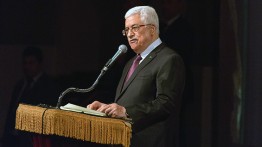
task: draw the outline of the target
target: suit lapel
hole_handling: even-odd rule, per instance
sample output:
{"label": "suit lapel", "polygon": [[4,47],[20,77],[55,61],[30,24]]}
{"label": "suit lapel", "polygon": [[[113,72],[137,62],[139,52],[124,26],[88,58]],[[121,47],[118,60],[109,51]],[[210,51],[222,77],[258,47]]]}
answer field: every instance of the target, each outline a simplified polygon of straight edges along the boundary
{"label": "suit lapel", "polygon": [[119,97],[119,95],[121,92],[123,88],[126,76],[127,76],[128,72],[132,65],[132,63],[134,59],[133,57],[131,60],[130,58],[130,60],[127,64],[123,71],[123,73],[121,78],[119,82],[120,89],[119,86],[116,93],[116,97]]}
{"label": "suit lapel", "polygon": [[120,83],[121,81],[121,85],[122,89],[119,93],[117,93],[115,101],[119,100],[121,96],[133,81],[140,71],[146,66],[156,57],[158,52],[164,47],[163,43],[161,44],[149,54],[147,56],[139,65],[133,73],[129,79],[126,84],[124,84],[125,78],[127,74],[129,69],[131,66],[132,62],[129,63],[127,70],[126,69],[123,78],[122,76]]}

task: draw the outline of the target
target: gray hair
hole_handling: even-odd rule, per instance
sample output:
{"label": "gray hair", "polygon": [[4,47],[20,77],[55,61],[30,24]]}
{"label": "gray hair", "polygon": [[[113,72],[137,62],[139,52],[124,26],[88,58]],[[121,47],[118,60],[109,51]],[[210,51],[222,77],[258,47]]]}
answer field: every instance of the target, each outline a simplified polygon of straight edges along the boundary
{"label": "gray hair", "polygon": [[137,14],[139,14],[142,22],[146,24],[152,24],[156,27],[156,31],[159,35],[159,21],[158,16],[154,8],[153,8],[149,6],[137,6],[135,7],[134,7],[128,10],[125,15],[125,19],[132,15]]}

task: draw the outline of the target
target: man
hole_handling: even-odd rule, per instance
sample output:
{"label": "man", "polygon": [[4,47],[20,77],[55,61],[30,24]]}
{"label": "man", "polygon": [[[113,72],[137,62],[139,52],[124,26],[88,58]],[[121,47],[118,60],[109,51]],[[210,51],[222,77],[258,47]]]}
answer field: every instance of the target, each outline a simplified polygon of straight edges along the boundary
{"label": "man", "polygon": [[[115,103],[110,104],[106,104],[96,101],[86,106],[92,109],[103,112],[112,117],[123,118],[127,117],[131,118],[133,122],[132,129],[133,133],[131,141],[131,146],[152,147],[174,146],[176,142],[178,130],[178,121],[177,119],[180,112],[180,103],[185,81],[184,76],[184,65],[181,57],[174,51],[166,46],[159,37],[159,23],[157,14],[153,8],[148,6],[140,6],[129,9],[125,16],[125,28],[122,33],[127,37],[130,46],[137,56],[131,59],[125,66],[116,92]],[[134,59],[141,55],[140,63],[129,78],[129,74],[133,68],[132,69]]]}
{"label": "man", "polygon": [[162,29],[160,29],[161,34],[160,35],[162,41],[166,43],[170,47],[180,54],[185,64],[186,74],[186,80],[185,87],[183,95],[182,107],[180,121],[180,143],[182,147],[190,146],[195,143],[197,132],[194,128],[196,121],[194,116],[196,115],[195,110],[198,109],[198,105],[196,103],[196,99],[194,95],[194,84],[193,67],[197,64],[193,62],[194,56],[194,37],[193,28],[184,16],[186,4],[186,0],[161,0],[158,6],[162,17],[161,22],[166,25],[162,25]]}
{"label": "man", "polygon": [[193,29],[189,22],[183,17],[183,13],[185,8],[186,3],[185,0],[163,0],[159,6],[158,6],[160,10],[162,18],[161,21],[162,26],[160,30],[161,31],[161,35],[160,36],[163,41],[170,47],[171,47],[177,51],[181,56],[186,64],[192,64],[193,54]]}
{"label": "man", "polygon": [[40,48],[34,47],[28,47],[24,50],[23,55],[23,65],[24,77],[17,84],[14,90],[13,97],[13,99],[15,99],[21,103],[25,103],[35,105],[37,105],[41,103],[50,105],[55,106],[56,103],[59,96],[60,90],[58,89],[58,85],[43,69],[43,58],[42,51]]}
{"label": "man", "polygon": [[27,133],[19,132],[15,131],[15,122],[16,110],[20,102],[21,103],[29,104],[33,105],[37,105],[41,103],[44,104],[55,106],[60,93],[60,89],[57,83],[52,80],[52,78],[43,71],[43,64],[42,66],[43,57],[41,49],[36,47],[26,47],[23,53],[23,65],[24,77],[20,80],[19,80],[15,86],[10,104],[9,111],[7,118],[4,137],[4,145],[9,146],[22,146],[26,147],[33,146],[32,138]]}

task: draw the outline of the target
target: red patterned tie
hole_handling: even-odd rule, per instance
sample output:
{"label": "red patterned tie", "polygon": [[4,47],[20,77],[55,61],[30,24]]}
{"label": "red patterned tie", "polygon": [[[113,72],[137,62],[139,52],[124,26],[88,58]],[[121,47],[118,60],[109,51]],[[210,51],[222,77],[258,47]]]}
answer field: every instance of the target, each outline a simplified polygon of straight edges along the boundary
{"label": "red patterned tie", "polygon": [[130,69],[129,70],[129,71],[126,77],[125,84],[127,82],[135,70],[137,66],[138,66],[140,61],[142,58],[140,55],[141,54],[138,54],[135,60],[134,60],[132,65]]}

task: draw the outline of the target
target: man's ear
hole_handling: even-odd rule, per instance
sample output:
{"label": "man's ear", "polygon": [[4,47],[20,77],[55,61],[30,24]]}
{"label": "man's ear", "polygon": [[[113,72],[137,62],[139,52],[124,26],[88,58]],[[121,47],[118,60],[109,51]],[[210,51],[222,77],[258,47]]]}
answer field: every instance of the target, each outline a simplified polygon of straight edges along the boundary
{"label": "man's ear", "polygon": [[156,28],[153,24],[150,29],[151,34],[157,33],[156,32]]}

